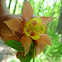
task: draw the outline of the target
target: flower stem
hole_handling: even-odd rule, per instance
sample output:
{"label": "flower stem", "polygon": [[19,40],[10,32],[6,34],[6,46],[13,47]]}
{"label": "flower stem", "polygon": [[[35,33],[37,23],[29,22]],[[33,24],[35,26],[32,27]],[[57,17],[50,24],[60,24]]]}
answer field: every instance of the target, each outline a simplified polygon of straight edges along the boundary
{"label": "flower stem", "polygon": [[35,45],[34,47],[34,53],[33,58],[33,62],[35,62]]}

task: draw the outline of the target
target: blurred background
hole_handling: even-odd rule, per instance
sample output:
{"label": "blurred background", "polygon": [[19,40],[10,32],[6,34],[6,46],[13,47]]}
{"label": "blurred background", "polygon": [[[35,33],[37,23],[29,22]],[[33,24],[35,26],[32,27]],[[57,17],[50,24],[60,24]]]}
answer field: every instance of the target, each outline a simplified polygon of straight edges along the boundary
{"label": "blurred background", "polygon": [[[32,7],[34,11],[34,15],[41,16],[49,16],[56,17],[52,22],[48,23],[48,26],[47,33],[51,39],[52,45],[53,46],[46,46],[46,47],[42,53],[41,51],[41,54],[36,57],[35,62],[62,62],[62,0],[29,0],[29,2],[30,2]],[[24,0],[6,0],[6,5],[8,8],[11,14],[22,14],[22,12],[23,4]],[[6,62],[21,62],[17,59],[16,58],[13,54],[12,56],[9,56],[6,60]],[[32,62],[32,60],[30,61]]]}

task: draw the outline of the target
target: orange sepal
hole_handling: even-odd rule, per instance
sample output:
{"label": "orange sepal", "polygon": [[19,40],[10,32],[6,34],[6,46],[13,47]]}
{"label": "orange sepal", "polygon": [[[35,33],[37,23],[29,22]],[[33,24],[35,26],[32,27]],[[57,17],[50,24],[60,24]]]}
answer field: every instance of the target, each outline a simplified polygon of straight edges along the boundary
{"label": "orange sepal", "polygon": [[43,45],[52,45],[51,41],[48,35],[46,34],[40,34],[40,37],[37,41],[37,42],[42,44]]}
{"label": "orange sepal", "polygon": [[4,23],[13,31],[17,32],[22,28],[21,24],[22,26],[21,19],[10,19],[12,20],[4,21]]}
{"label": "orange sepal", "polygon": [[7,26],[7,25],[4,24],[6,23],[0,22],[0,35],[7,36],[14,36],[16,34],[10,30]]}
{"label": "orange sepal", "polygon": [[35,56],[36,56],[42,52],[46,46],[47,45],[44,45],[40,43],[38,43],[37,45],[36,43],[35,50]]}
{"label": "orange sepal", "polygon": [[23,9],[22,16],[25,20],[25,21],[29,21],[32,17],[33,13],[33,10],[29,2],[28,1],[24,1]]}
{"label": "orange sepal", "polygon": [[45,24],[52,21],[53,19],[53,17],[46,17],[44,16],[39,18],[43,19],[42,20],[42,24]]}
{"label": "orange sepal", "polygon": [[26,36],[27,35],[23,35],[21,38],[21,41],[25,51],[25,53],[26,55],[29,51],[32,41],[32,39],[31,38]]}
{"label": "orange sepal", "polygon": [[16,35],[12,36],[3,36],[1,35],[2,40],[5,42],[8,40],[14,40],[19,41],[19,39]]}

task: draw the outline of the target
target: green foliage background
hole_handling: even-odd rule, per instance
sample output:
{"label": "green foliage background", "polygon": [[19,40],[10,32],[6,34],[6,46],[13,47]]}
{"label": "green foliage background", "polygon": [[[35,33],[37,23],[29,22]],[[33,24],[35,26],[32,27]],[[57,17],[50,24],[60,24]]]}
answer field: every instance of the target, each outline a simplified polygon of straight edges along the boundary
{"label": "green foliage background", "polygon": [[[47,46],[43,52],[39,55],[36,57],[36,62],[58,62],[62,61],[62,43],[60,41],[60,37],[61,35],[56,33],[57,26],[60,13],[61,1],[59,0],[29,0],[32,6],[34,11],[34,15],[41,16],[50,16],[57,17],[50,23],[48,23],[48,26],[47,33],[50,37],[51,38],[52,46]],[[14,3],[16,2],[16,0],[12,0],[11,5],[9,9],[10,9],[10,13],[13,14],[13,13],[16,14],[22,14],[23,0],[18,0],[17,3],[18,4]],[[6,0],[7,8],[9,5],[9,0]],[[14,6],[16,5],[16,7]],[[15,11],[14,9],[15,7]],[[32,62],[32,60],[30,61]],[[14,62],[14,61],[13,60],[13,62]]]}

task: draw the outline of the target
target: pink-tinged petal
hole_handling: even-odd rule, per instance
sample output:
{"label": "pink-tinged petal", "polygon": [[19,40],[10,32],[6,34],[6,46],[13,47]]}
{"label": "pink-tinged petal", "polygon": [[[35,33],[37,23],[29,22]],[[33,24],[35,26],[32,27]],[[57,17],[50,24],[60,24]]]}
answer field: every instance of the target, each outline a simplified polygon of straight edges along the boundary
{"label": "pink-tinged petal", "polygon": [[52,17],[46,17],[44,16],[39,18],[43,19],[42,20],[42,24],[45,24],[52,21],[54,18]]}
{"label": "pink-tinged petal", "polygon": [[52,45],[51,41],[48,35],[46,34],[41,34],[39,40],[38,38],[37,42],[40,43],[44,45]]}
{"label": "pink-tinged petal", "polygon": [[1,35],[2,40],[5,42],[8,40],[14,40],[19,41],[19,39],[16,35],[12,36],[3,36]]}
{"label": "pink-tinged petal", "polygon": [[40,43],[38,44],[36,44],[35,49],[35,56],[36,56],[42,52],[46,46],[47,45],[44,45]]}
{"label": "pink-tinged petal", "polygon": [[10,30],[7,26],[7,25],[4,24],[6,23],[0,22],[0,35],[7,36],[14,36],[16,34]]}
{"label": "pink-tinged petal", "polygon": [[22,16],[25,20],[25,21],[29,21],[32,17],[33,13],[33,10],[29,2],[28,1],[24,1],[23,9]]}
{"label": "pink-tinged petal", "polygon": [[21,38],[21,41],[25,51],[25,53],[26,55],[29,51],[32,41],[32,39],[31,38],[26,36],[27,35],[23,35]]}

